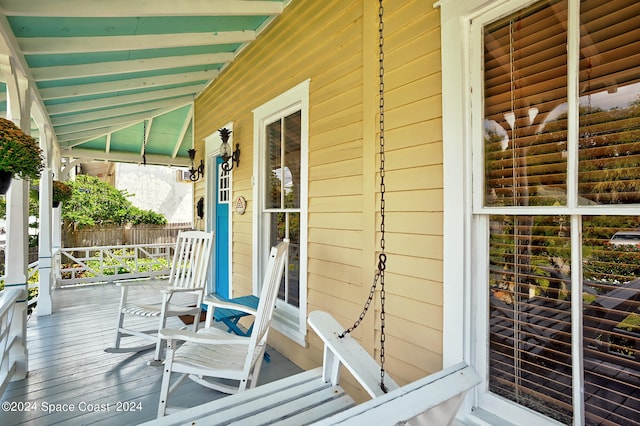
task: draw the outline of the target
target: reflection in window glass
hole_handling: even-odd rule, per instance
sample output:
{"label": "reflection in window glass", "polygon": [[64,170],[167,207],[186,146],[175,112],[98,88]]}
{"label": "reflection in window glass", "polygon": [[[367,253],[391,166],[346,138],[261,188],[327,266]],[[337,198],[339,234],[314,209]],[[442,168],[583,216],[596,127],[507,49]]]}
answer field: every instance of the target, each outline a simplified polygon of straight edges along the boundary
{"label": "reflection in window glass", "polygon": [[489,340],[489,391],[499,395],[565,423],[571,423],[572,412],[571,315],[570,269],[570,232],[568,216],[499,216],[491,216],[490,221]]}
{"label": "reflection in window glass", "polygon": [[566,204],[567,94],[566,59],[566,1],[542,1],[484,28],[484,110],[485,206],[520,206]]}
{"label": "reflection in window glass", "polygon": [[277,172],[281,170],[281,161],[282,121],[279,120],[268,125],[266,129],[266,170],[265,182],[268,182],[267,189],[265,192],[265,208],[277,208],[281,207],[281,202],[282,174]]}
{"label": "reflection in window glass", "polygon": [[[638,53],[640,4],[637,0],[585,1],[543,0],[483,26],[484,54],[477,64],[483,70],[484,142],[477,161],[483,161],[483,179],[475,179],[476,189],[484,194],[483,205],[490,213],[479,212],[489,227],[488,290],[488,391],[565,424],[640,424],[640,218],[631,204],[640,202],[640,59]],[[568,30],[580,38],[579,52],[567,54]],[[575,84],[579,103],[569,108],[566,89]],[[575,27],[569,18],[569,8],[580,12],[580,24]],[[567,165],[578,165],[575,175],[568,176]],[[491,209],[509,205],[509,215],[498,215],[507,209]],[[577,123],[567,113],[575,107]],[[582,324],[572,323],[572,318],[582,318]],[[540,210],[529,206],[547,206]],[[580,75],[568,74],[575,69]],[[603,205],[605,209],[588,206]]]}
{"label": "reflection in window glass", "polygon": [[265,204],[266,208],[300,208],[300,169],[301,147],[301,113],[298,111],[290,115],[268,125],[266,130],[267,134],[267,157],[266,180],[269,184]]}
{"label": "reflection in window glass", "polygon": [[287,266],[287,271],[284,275],[278,298],[291,305],[299,308],[300,222],[300,190],[301,168],[301,111],[297,111],[266,125],[266,167],[265,210],[267,210],[270,231],[269,236],[270,245],[274,246],[287,237],[290,241]]}
{"label": "reflection in window glass", "polygon": [[285,178],[283,183],[284,197],[284,208],[300,208],[300,183],[301,133],[300,129],[301,123],[301,112],[298,111],[284,118],[285,139],[284,144],[285,159],[283,168]]}
{"label": "reflection in window glass", "polygon": [[271,246],[275,245],[280,241],[286,238],[290,239],[287,267],[280,286],[278,298],[295,307],[299,307],[299,278],[300,256],[300,214],[291,212],[270,213],[271,239]]}
{"label": "reflection in window glass", "polygon": [[[585,391],[585,411],[592,424],[606,418],[614,424],[623,424],[632,418],[637,419],[637,410],[629,411],[627,407],[638,406],[638,383],[640,372],[640,218],[636,216],[597,216],[583,218],[583,352]],[[618,401],[623,406],[611,408],[611,401]]]}
{"label": "reflection in window glass", "polygon": [[[640,82],[640,62],[635,55],[630,56],[628,46],[637,46],[640,42],[640,33],[637,29],[638,12],[635,0],[609,2],[610,10],[622,11],[617,14],[611,14],[602,9],[606,5],[595,2],[581,2],[581,26],[589,36],[581,37],[580,83],[579,158],[579,190],[581,204],[624,204],[640,202]],[[625,9],[635,8],[636,12],[629,11],[621,12]]]}

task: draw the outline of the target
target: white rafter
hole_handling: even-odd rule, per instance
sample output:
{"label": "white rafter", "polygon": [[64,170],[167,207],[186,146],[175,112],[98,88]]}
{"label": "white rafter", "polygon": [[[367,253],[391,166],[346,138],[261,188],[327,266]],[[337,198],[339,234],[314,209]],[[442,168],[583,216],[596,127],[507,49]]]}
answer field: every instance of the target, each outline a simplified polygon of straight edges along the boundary
{"label": "white rafter", "polygon": [[212,33],[186,33],[178,35],[174,34],[161,34],[118,36],[70,37],[38,37],[18,38],[18,43],[25,55],[46,54],[65,54],[99,52],[106,52],[184,47],[242,43],[253,41],[256,35],[255,31],[244,30],[246,31],[232,31]]}
{"label": "white rafter", "polygon": [[135,104],[124,107],[104,109],[103,110],[57,117],[53,117],[52,122],[54,126],[61,126],[78,123],[105,119],[120,116],[127,115],[164,108],[172,106],[175,107],[181,107],[189,104],[193,102],[193,98],[189,96],[178,98],[166,99]]}
{"label": "white rafter", "polygon": [[99,129],[93,129],[72,134],[64,135],[58,139],[62,148],[67,149],[84,144],[102,136],[107,136],[111,134],[131,127],[134,123],[124,123]]}
{"label": "white rafter", "polygon": [[230,62],[235,58],[233,53],[222,52],[210,54],[177,56],[146,59],[97,63],[88,64],[33,68],[32,71],[33,76],[36,81],[58,80],[128,73],[202,65],[220,64]]}
{"label": "white rafter", "polygon": [[48,113],[53,116],[61,114],[65,114],[83,111],[87,111],[104,108],[108,108],[116,106],[144,102],[148,102],[166,98],[179,97],[185,95],[194,95],[200,92],[206,86],[202,84],[197,84],[175,88],[149,91],[142,93],[115,96],[92,100],[71,102],[48,106]]}
{"label": "white rafter", "polygon": [[[63,157],[70,157],[91,160],[104,160],[116,162],[137,163],[141,161],[139,153],[106,153],[102,151],[96,150],[69,148],[63,148],[61,151]],[[152,164],[172,166],[188,167],[191,161],[187,158],[171,158],[167,156],[149,154],[146,156],[148,164]]]}
{"label": "white rafter", "polygon": [[177,137],[172,154],[172,158],[176,157],[180,147],[188,129],[193,117],[193,104],[192,104],[185,120],[182,128],[178,134]]}
{"label": "white rafter", "polygon": [[81,123],[62,126],[56,126],[55,130],[58,135],[60,140],[63,140],[65,135],[73,134],[94,129],[101,129],[108,127],[131,123],[139,122],[143,120],[170,112],[182,107],[183,105],[173,105],[173,106],[152,111],[147,111],[119,117],[112,117],[105,119]]}
{"label": "white rafter", "polygon": [[207,81],[216,77],[219,74],[217,70],[167,75],[153,77],[130,79],[108,82],[52,87],[39,90],[42,98],[46,100],[64,98],[123,91],[146,88],[160,87],[175,84],[192,83],[202,81]]}

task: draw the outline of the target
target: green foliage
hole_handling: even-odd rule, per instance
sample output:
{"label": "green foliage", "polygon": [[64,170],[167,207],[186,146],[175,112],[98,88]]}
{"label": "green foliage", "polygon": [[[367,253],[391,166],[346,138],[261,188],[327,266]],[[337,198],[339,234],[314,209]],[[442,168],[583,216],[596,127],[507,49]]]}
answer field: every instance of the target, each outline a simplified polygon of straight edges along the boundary
{"label": "green foliage", "polygon": [[130,223],[139,224],[143,223],[158,224],[166,224],[166,219],[163,215],[147,210],[142,210],[132,205],[131,201],[127,197],[131,195],[117,189],[93,176],[79,175],[75,181],[69,182],[72,192],[71,198],[63,204],[62,218],[80,227],[86,227],[104,224],[121,224]]}
{"label": "green foliage", "polygon": [[165,216],[159,213],[155,212],[151,210],[143,210],[133,206],[131,210],[129,218],[129,222],[135,225],[138,224],[154,224],[159,225],[166,224],[167,220]]}
{"label": "green foliage", "polygon": [[596,246],[600,246],[608,242],[616,231],[625,230],[631,230],[640,229],[640,216],[588,216],[583,219],[583,237],[584,245],[588,247]]}
{"label": "green foliage", "polygon": [[[94,270],[98,270],[102,269],[104,275],[113,275],[126,274],[136,270],[136,262],[133,258],[133,250],[123,250],[114,251],[114,255],[121,259],[111,258],[100,261],[96,260],[87,262],[87,266]],[[157,259],[137,259],[137,272],[143,272],[160,271],[169,267],[167,260],[162,258]],[[92,277],[96,276],[90,272],[76,275],[79,277]]]}
{"label": "green foliage", "polygon": [[8,172],[12,174],[14,178],[29,179],[34,180],[38,178],[43,167],[43,158],[42,151],[34,138],[26,134],[10,120],[0,118],[0,170]]}
{"label": "green foliage", "polygon": [[640,315],[633,313],[627,317],[620,323],[616,327],[629,331],[634,332],[640,332]]}
{"label": "green foliage", "polygon": [[634,245],[622,245],[618,246],[604,245],[605,246],[591,249],[591,255],[586,260],[583,265],[585,277],[588,279],[605,282],[611,282],[622,283],[627,282],[640,275],[640,248]]}

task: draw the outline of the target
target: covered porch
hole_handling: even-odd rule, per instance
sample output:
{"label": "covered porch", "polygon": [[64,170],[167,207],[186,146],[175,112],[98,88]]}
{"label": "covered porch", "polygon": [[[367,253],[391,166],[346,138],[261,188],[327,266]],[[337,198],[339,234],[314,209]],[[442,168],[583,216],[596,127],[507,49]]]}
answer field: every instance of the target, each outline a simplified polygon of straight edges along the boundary
{"label": "covered porch", "polygon": [[[54,315],[44,316],[32,315],[27,322],[27,346],[29,350],[29,373],[26,379],[11,382],[1,397],[2,403],[0,416],[3,425],[36,424],[90,424],[113,425],[136,424],[155,419],[163,368],[146,365],[153,357],[153,349],[136,354],[111,354],[103,351],[113,343],[120,290],[115,284],[98,284],[79,287],[54,290]],[[300,368],[273,349],[269,347],[270,362],[262,365],[260,385],[300,372]],[[176,405],[192,407],[227,395],[187,381],[173,399]],[[183,325],[175,318],[169,325],[179,327]]]}
{"label": "covered porch", "polygon": [[[3,402],[17,402],[0,412],[0,424],[53,424],[57,422],[135,424],[155,418],[162,369],[146,366],[148,352],[135,355],[107,354],[102,350],[112,344],[120,291],[112,284],[58,290],[56,257],[63,248],[60,235],[61,209],[52,209],[53,181],[72,179],[77,165],[92,160],[191,168],[191,173],[203,157],[201,142],[194,137],[194,99],[270,22],[282,13],[288,1],[235,2],[226,0],[209,2],[185,1],[177,8],[170,2],[159,2],[151,7],[143,2],[124,2],[74,6],[74,2],[57,2],[53,7],[37,2],[0,2],[0,61],[3,65],[0,74],[0,113],[38,141],[44,160],[39,185],[40,222],[38,261],[29,265],[27,254],[30,182],[14,178],[6,197],[7,217],[5,289],[15,295],[10,302],[0,293],[0,396]],[[179,405],[192,406],[220,396],[197,389]],[[270,351],[272,361],[264,366],[267,381],[281,376],[270,376],[282,359],[297,372],[295,365]],[[37,312],[27,319],[30,304],[25,293],[35,287],[39,289]],[[134,399],[136,408],[125,414],[113,404],[122,403],[129,409]],[[108,20],[108,26],[86,25],[86,20]],[[34,270],[39,272],[39,284],[28,284]],[[69,34],[70,28],[87,28],[89,33]],[[25,45],[34,41],[40,46],[34,50]],[[147,30],[141,30],[139,23],[151,23]],[[80,41],[80,45],[69,48],[70,40]],[[195,161],[195,148],[201,148]],[[191,383],[183,388],[189,394]],[[46,63],[34,64],[44,57]],[[205,227],[201,221],[193,227]],[[45,86],[53,91],[42,93]]]}

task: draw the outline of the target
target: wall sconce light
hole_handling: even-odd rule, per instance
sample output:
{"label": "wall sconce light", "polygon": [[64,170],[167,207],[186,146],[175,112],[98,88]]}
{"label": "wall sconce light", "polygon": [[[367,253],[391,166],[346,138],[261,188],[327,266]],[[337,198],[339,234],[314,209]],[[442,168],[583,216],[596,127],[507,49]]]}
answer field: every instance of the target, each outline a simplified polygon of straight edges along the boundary
{"label": "wall sconce light", "polygon": [[200,164],[197,169],[194,166],[194,162],[196,151],[194,148],[188,150],[188,154],[191,161],[191,168],[189,169],[190,175],[190,180],[195,182],[204,176],[204,164],[202,158]]}
{"label": "wall sconce light", "polygon": [[232,153],[231,148],[228,141],[231,131],[226,128],[222,128],[218,130],[222,141],[220,148],[220,154],[222,158],[222,169],[228,172],[233,169],[235,162],[235,166],[239,166],[239,159],[240,155],[239,144],[236,144],[235,149]]}

